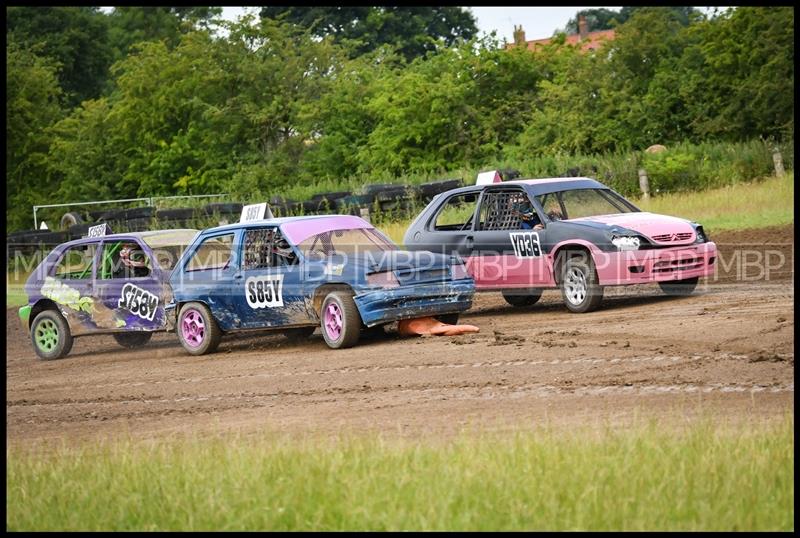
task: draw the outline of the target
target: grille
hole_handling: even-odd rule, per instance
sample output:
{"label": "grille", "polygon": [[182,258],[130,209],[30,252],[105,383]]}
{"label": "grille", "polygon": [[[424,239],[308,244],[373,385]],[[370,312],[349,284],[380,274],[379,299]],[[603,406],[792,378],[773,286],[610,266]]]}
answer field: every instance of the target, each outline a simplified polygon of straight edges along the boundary
{"label": "grille", "polygon": [[701,267],[703,262],[702,258],[698,258],[688,258],[676,260],[664,260],[656,262],[653,267],[653,273],[660,273],[678,271],[693,269]]}
{"label": "grille", "polygon": [[402,284],[421,282],[440,281],[449,280],[450,276],[449,268],[442,269],[401,271],[401,270],[395,272],[398,279]]}
{"label": "grille", "polygon": [[665,242],[686,241],[691,239],[693,234],[690,231],[685,233],[665,234],[651,236],[653,240],[659,242]]}

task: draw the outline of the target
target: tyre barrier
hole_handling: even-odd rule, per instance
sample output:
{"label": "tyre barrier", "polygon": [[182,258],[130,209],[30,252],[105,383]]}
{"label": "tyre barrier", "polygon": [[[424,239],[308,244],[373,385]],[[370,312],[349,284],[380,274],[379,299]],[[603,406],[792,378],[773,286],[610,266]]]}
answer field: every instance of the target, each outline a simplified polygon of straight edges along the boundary
{"label": "tyre barrier", "polygon": [[448,179],[439,181],[423,183],[417,186],[416,189],[419,198],[428,201],[437,195],[450,190],[464,186],[463,183],[460,179]]}
{"label": "tyre barrier", "polygon": [[79,213],[75,212],[67,212],[61,217],[60,224],[60,230],[68,230],[71,226],[83,223],[84,221],[83,217]]}
{"label": "tyre barrier", "polygon": [[243,205],[242,203],[209,203],[204,208],[205,215],[212,215],[216,214],[223,215],[231,215],[236,214],[240,215],[242,211]]}

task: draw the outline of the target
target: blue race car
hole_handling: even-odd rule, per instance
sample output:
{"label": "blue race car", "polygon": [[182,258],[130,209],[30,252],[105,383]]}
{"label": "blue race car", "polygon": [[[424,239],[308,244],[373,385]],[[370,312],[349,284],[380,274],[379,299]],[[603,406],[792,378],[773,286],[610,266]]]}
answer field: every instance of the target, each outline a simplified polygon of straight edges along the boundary
{"label": "blue race car", "polygon": [[174,321],[180,342],[189,353],[197,355],[213,352],[219,344],[222,334],[249,329],[276,329],[296,337],[308,337],[319,325],[326,344],[332,348],[346,348],[357,344],[362,328],[378,326],[402,319],[433,316],[446,323],[456,323],[459,314],[471,307],[475,284],[459,258],[431,253],[402,251],[388,238],[363,219],[353,216],[331,215],[252,220],[201,231],[184,253],[170,279],[174,300],[166,306],[167,313]]}

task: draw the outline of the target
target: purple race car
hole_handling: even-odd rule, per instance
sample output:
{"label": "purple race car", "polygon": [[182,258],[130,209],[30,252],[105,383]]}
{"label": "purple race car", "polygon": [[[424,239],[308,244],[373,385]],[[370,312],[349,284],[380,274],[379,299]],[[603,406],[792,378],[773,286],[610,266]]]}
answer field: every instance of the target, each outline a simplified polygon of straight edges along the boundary
{"label": "purple race car", "polygon": [[163,306],[172,299],[167,281],[175,263],[198,232],[191,229],[115,234],[84,238],[65,243],[53,249],[28,278],[24,289],[30,302],[18,311],[26,330],[30,331],[33,347],[39,358],[46,360],[61,358],[69,353],[74,337],[93,334],[112,334],[121,346],[134,348],[147,344],[153,332],[169,329]]}

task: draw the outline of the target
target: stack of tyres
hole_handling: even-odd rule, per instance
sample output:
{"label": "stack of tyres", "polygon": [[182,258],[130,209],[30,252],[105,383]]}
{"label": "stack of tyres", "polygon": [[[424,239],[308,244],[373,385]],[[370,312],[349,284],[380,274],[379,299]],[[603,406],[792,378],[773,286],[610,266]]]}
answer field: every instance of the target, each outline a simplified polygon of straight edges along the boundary
{"label": "stack of tyres", "polygon": [[193,222],[198,215],[199,210],[192,208],[175,208],[173,209],[162,209],[156,210],[155,215],[159,222],[160,227],[171,228],[182,228],[193,227]]}
{"label": "stack of tyres", "polygon": [[204,208],[205,215],[215,217],[219,225],[227,224],[238,221],[242,212],[243,204],[241,203],[209,203]]}
{"label": "stack of tyres", "polygon": [[372,194],[363,194],[361,195],[352,195],[341,198],[336,201],[336,212],[341,214],[360,215],[362,208],[372,209],[376,197]]}
{"label": "stack of tyres", "polygon": [[423,183],[417,186],[416,190],[418,197],[421,201],[428,202],[433,199],[436,195],[463,186],[462,180],[458,179],[448,179],[438,181]]}

